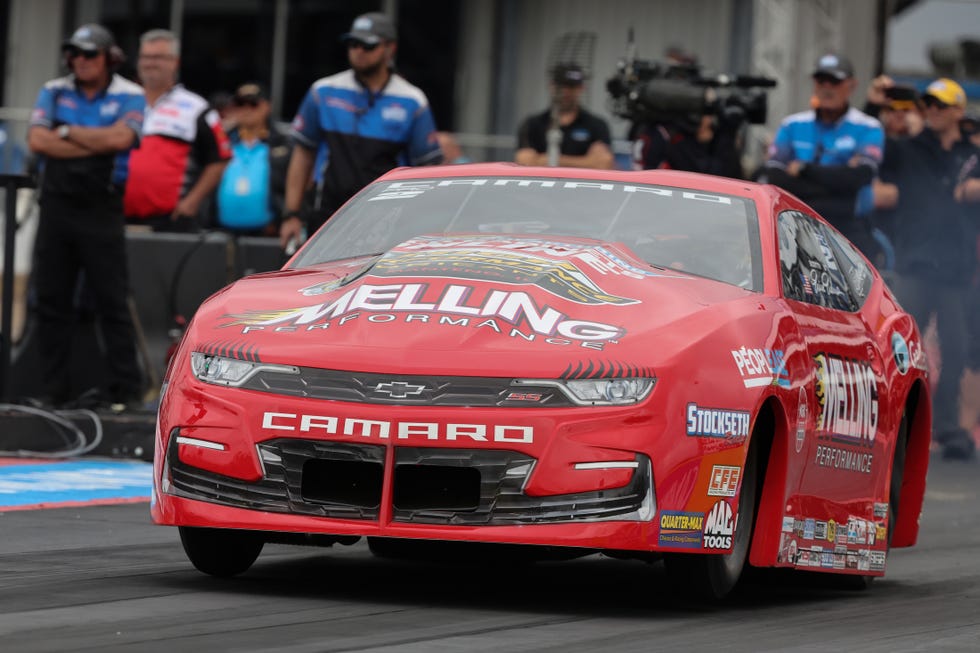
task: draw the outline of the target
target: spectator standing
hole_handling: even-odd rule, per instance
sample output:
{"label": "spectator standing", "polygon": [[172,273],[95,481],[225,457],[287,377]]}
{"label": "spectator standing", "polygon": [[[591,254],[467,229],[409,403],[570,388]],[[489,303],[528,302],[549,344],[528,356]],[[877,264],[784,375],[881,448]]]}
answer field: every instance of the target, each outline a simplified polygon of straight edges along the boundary
{"label": "spectator standing", "polygon": [[[301,239],[304,225],[310,234],[317,229],[354,194],[382,174],[400,165],[432,165],[442,163],[442,156],[428,99],[422,91],[393,71],[393,64],[397,46],[397,35],[393,21],[383,13],[372,12],[356,17],[349,32],[340,38],[347,48],[350,69],[316,81],[308,91],[292,123],[292,132],[295,140],[287,175],[284,213],[279,236],[284,247]],[[301,207],[321,145],[323,166],[317,210],[305,215]]]}
{"label": "spectator standing", "polygon": [[948,79],[938,79],[929,85],[922,97],[925,127],[918,136],[894,142],[887,152],[882,172],[896,185],[898,192],[896,232],[897,279],[895,289],[898,299],[924,329],[935,314],[941,355],[941,373],[933,399],[933,438],[942,446],[945,457],[961,459],[974,457],[974,442],[959,423],[960,385],[968,352],[966,307],[968,287],[976,269],[976,232],[977,204],[980,200],[980,150],[962,135],[960,127],[966,105],[966,94],[957,83]]}
{"label": "spectator standing", "polygon": [[171,31],[155,29],[141,35],[137,71],[146,93],[147,109],[140,146],[131,154],[130,175],[125,191],[124,208],[128,223],[149,225],[156,231],[195,231],[199,229],[203,203],[211,196],[231,155],[227,139],[217,112],[210,108],[206,100],[176,82],[180,63],[180,41]]}
{"label": "spectator standing", "polygon": [[221,228],[238,234],[253,235],[278,235],[278,219],[282,212],[285,189],[286,173],[290,157],[290,136],[271,120],[271,107],[265,92],[258,84],[248,83],[239,87],[231,101],[236,124],[228,134],[233,157],[224,171],[216,194],[217,225]]}
{"label": "spectator standing", "polygon": [[107,386],[100,391],[98,401],[122,406],[139,400],[142,382],[136,354],[134,329],[128,304],[128,279],[122,197],[130,151],[139,138],[145,107],[144,90],[113,72],[124,60],[111,32],[98,24],[81,25],[61,47],[70,75],[47,82],[41,89],[31,117],[28,138],[29,148],[41,157],[40,220],[35,247],[34,282],[46,404],[59,405],[71,400],[69,370],[72,318],[79,271],[83,271],[101,321],[109,372]]}
{"label": "spectator standing", "polygon": [[552,100],[552,106],[541,113],[528,116],[520,126],[518,134],[518,149],[515,154],[515,162],[524,165],[544,166],[549,165],[548,143],[548,131],[556,127],[560,133],[559,155],[556,165],[569,167],[612,169],[614,164],[609,126],[605,121],[584,109],[580,103],[586,77],[581,66],[573,63],[561,63],[552,68],[549,89]]}
{"label": "spectator standing", "polygon": [[812,76],[814,86],[813,109],[786,117],[782,122],[769,149],[769,159],[764,165],[760,179],[789,190],[811,206],[857,246],[869,259],[874,259],[880,249],[872,233],[871,219],[856,214],[858,192],[871,184],[883,156],[884,134],[881,123],[848,104],[856,85],[852,64],[843,56],[828,54],[819,59]]}

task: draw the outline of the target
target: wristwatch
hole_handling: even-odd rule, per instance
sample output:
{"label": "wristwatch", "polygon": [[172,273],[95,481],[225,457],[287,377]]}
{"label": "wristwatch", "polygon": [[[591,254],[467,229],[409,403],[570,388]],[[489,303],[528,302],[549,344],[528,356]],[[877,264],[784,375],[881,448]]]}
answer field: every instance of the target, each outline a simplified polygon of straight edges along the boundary
{"label": "wristwatch", "polygon": [[66,141],[69,137],[70,129],[70,125],[66,124],[62,124],[57,128],[56,132],[59,138]]}

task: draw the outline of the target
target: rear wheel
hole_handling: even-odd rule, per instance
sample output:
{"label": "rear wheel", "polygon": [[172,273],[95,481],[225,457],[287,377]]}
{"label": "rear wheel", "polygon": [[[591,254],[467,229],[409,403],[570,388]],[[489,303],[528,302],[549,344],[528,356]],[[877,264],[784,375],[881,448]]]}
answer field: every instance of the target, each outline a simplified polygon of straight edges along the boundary
{"label": "rear wheel", "polygon": [[757,491],[758,448],[752,443],[743,470],[742,485],[739,497],[731,551],[727,554],[665,554],[664,559],[668,576],[676,588],[686,596],[701,600],[718,600],[724,598],[736,585],[746,564],[755,516]]}
{"label": "rear wheel", "polygon": [[199,571],[217,577],[230,577],[245,572],[256,560],[264,545],[264,541],[260,535],[251,531],[185,527],[179,527],[180,538],[187,557]]}

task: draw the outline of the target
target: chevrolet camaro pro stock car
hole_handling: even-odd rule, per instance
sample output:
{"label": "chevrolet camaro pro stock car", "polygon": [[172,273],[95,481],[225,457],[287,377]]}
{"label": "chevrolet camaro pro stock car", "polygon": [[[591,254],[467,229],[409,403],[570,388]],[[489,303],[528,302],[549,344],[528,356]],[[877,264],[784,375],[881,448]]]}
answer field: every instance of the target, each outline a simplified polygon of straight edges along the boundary
{"label": "chevrolet camaro pro stock car", "polygon": [[278,271],[244,278],[213,295],[197,311],[166,374],[157,424],[152,515],[156,523],[178,526],[186,555],[200,571],[221,576],[244,572],[268,542],[349,543],[364,535],[375,554],[430,541],[526,545],[504,549],[594,552],[664,561],[669,577],[699,596],[721,597],[734,587],[745,566],[788,567],[852,576],[844,582],[859,586],[884,573],[889,548],[915,544],[927,470],[931,414],[922,336],[872,266],[844,238],[798,199],[772,186],[671,171],[611,172],[481,164],[391,171],[354,197]]}

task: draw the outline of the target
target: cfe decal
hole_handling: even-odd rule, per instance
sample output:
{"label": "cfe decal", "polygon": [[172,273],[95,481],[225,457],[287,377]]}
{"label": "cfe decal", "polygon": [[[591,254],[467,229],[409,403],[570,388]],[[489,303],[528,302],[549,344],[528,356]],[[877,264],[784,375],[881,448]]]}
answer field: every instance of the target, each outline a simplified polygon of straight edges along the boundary
{"label": "cfe decal", "polygon": [[741,474],[741,468],[736,466],[713,465],[709,479],[708,496],[734,497],[737,489]]}
{"label": "cfe decal", "polygon": [[[626,332],[622,327],[589,320],[580,320],[549,306],[539,304],[533,296],[523,291],[484,289],[458,284],[402,283],[378,285],[364,283],[351,288],[338,297],[313,305],[274,310],[256,310],[224,315],[230,320],[221,327],[241,326],[243,334],[253,331],[293,332],[322,330],[341,327],[350,322],[388,323],[398,320],[462,327],[488,328],[499,333],[532,341],[539,336],[558,344],[600,345],[621,338]],[[506,324],[516,327],[508,330]]]}
{"label": "cfe decal", "polygon": [[726,550],[731,548],[736,524],[736,516],[727,501],[722,500],[715,503],[705,518],[703,534],[703,545],[705,549],[713,549]]}

